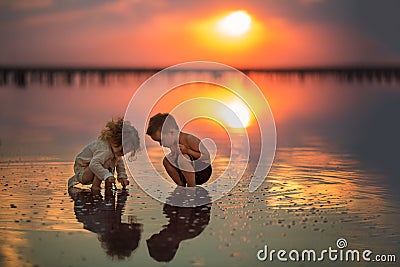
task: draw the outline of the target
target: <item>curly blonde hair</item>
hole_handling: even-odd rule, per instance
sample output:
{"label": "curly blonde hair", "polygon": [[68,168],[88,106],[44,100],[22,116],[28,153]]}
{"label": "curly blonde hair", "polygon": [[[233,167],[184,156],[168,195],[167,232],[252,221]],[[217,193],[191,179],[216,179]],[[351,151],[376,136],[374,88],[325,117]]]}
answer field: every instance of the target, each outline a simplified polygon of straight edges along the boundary
{"label": "curly blonde hair", "polygon": [[[124,121],[122,117],[119,117],[115,120],[113,119],[107,123],[104,129],[102,130],[98,139],[105,141],[111,142],[114,146],[119,146],[123,145],[124,150],[123,153],[125,154],[129,152],[133,155],[140,149],[140,141],[139,136],[137,131],[128,121]],[[123,143],[124,140],[124,145]]]}

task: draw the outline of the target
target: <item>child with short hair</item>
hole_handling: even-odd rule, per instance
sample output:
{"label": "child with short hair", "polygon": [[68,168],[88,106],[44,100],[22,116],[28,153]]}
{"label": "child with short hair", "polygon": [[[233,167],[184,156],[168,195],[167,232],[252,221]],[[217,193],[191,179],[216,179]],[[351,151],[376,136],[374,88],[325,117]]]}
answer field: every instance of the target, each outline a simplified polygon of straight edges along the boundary
{"label": "child with short hair", "polygon": [[202,184],[208,181],[212,173],[212,168],[210,162],[210,156],[208,151],[198,138],[191,134],[180,131],[175,119],[173,116],[167,113],[158,113],[150,119],[146,134],[150,136],[153,140],[159,142],[161,146],[167,147],[171,149],[171,153],[163,158],[163,164],[168,174],[177,185],[192,187]]}
{"label": "child with short hair", "polygon": [[[117,120],[112,120],[108,122],[97,139],[85,147],[76,157],[74,167],[74,171],[75,175],[68,180],[68,189],[79,183],[84,184],[92,184],[92,190],[100,190],[102,181],[104,180],[106,187],[111,187],[115,182],[114,172],[116,171],[118,176],[117,178],[121,185],[125,188],[129,183],[122,156],[130,152],[133,157],[140,147],[139,137],[137,130],[120,116]],[[122,135],[124,131],[124,146],[122,143]]]}

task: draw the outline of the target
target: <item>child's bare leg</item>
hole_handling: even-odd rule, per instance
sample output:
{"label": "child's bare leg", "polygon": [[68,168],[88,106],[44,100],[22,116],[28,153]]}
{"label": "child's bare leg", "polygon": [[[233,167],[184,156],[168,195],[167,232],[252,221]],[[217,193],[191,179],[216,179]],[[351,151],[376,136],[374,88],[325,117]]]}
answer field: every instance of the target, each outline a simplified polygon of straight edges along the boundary
{"label": "child's bare leg", "polygon": [[101,188],[101,184],[102,180],[101,180],[96,176],[94,176],[94,178],[92,182],[92,186],[91,189],[94,190],[100,190]]}
{"label": "child's bare leg", "polygon": [[165,168],[168,174],[173,180],[176,184],[182,186],[184,185],[180,178],[179,174],[176,168],[176,167],[173,166],[165,156],[163,160],[163,165]]}
{"label": "child's bare leg", "polygon": [[190,159],[188,155],[184,154],[183,156],[179,156],[178,160],[179,168],[185,177],[187,184],[188,187],[192,187],[196,186],[195,178],[195,174],[194,169],[190,161]]}
{"label": "child's bare leg", "polygon": [[85,184],[92,184],[92,189],[96,190],[100,190],[101,186],[101,184],[102,180],[101,180],[97,177],[94,174],[90,169],[89,167],[86,167],[84,171],[84,173],[82,177],[82,183]]}
{"label": "child's bare leg", "polygon": [[82,179],[82,183],[85,184],[90,184],[92,183],[95,176],[93,172],[91,171],[89,167],[86,167],[83,174]]}

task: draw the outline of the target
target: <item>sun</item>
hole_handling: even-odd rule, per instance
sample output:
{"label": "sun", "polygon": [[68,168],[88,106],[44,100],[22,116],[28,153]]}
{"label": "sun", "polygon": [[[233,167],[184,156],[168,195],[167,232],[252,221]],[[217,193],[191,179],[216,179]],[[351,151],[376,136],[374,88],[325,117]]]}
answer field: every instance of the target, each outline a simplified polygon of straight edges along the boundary
{"label": "sun", "polygon": [[220,20],[218,24],[218,28],[221,33],[228,36],[233,36],[233,37],[242,35],[249,31],[251,24],[251,18],[249,14],[245,11],[241,10],[240,11],[236,11],[231,13],[227,16]]}
{"label": "sun", "polygon": [[245,128],[249,126],[251,117],[250,112],[248,108],[242,101],[238,100],[234,100],[226,105],[226,106],[229,110],[229,111],[225,109],[221,110],[223,118],[228,125],[232,128],[236,128],[237,129],[241,128]]}

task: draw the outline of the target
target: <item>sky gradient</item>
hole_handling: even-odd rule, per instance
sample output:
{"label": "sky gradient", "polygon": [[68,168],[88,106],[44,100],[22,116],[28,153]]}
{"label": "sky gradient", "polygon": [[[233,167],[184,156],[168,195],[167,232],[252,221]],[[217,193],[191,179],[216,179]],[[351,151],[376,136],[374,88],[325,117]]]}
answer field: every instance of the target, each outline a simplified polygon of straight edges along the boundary
{"label": "sky gradient", "polygon": [[[298,67],[319,66],[341,66],[373,64],[400,64],[400,36],[396,33],[400,27],[400,18],[396,15],[400,9],[400,2],[393,0],[380,1],[362,0],[342,0],[332,1],[324,0],[242,1],[146,1],[140,0],[104,1],[2,0],[0,4],[0,33],[2,37],[0,44],[0,66],[96,66],[119,67],[164,67],[187,61],[202,60],[216,61],[240,68]],[[251,28],[245,35],[235,38],[223,36],[216,31],[216,23],[229,13],[238,10],[245,10],[252,18]]]}

